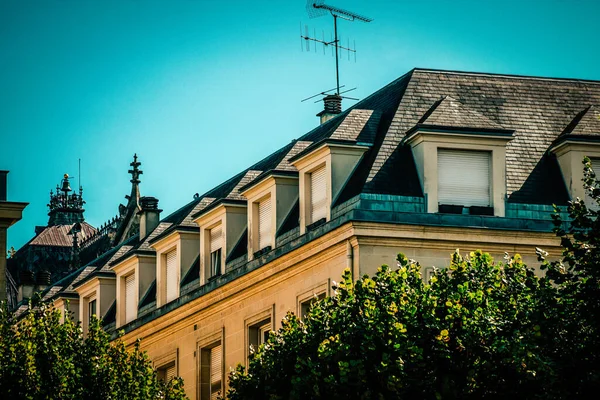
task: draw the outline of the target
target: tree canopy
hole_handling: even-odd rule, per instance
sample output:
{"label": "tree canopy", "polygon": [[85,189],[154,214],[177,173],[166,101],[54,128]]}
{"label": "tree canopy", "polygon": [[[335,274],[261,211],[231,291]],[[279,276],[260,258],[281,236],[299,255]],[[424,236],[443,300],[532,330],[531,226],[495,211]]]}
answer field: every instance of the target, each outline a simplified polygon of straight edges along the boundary
{"label": "tree canopy", "polygon": [[44,303],[34,306],[24,318],[16,321],[4,304],[0,308],[0,399],[156,399],[173,400],[186,398],[181,379],[177,378],[165,383],[159,379],[145,353],[139,350],[139,340],[132,349],[127,349],[120,339],[111,344],[109,335],[104,331],[96,318],[91,322],[88,336],[84,337],[80,324],[74,322],[70,315],[62,316],[60,311]]}
{"label": "tree canopy", "polygon": [[[536,249],[545,275],[540,277],[516,254],[496,263],[488,253],[476,251],[464,256],[455,252],[447,269],[435,270],[429,282],[423,282],[418,262],[399,254],[396,269],[383,265],[373,277],[364,276],[354,282],[350,271],[345,271],[340,283],[334,286],[334,295],[315,303],[303,321],[292,313],[286,315],[279,330],[273,333],[251,358],[248,369],[240,365],[230,375],[229,399],[386,399],[390,398],[457,399],[505,398],[552,399],[585,398],[600,390],[600,280],[599,259],[600,225],[599,212],[587,208],[584,201],[577,199],[568,205],[569,221],[562,221],[558,208],[553,216],[556,234],[561,238],[563,253],[559,260],[548,262],[544,250]],[[585,159],[585,186],[596,204],[600,201],[600,190],[589,162]]]}

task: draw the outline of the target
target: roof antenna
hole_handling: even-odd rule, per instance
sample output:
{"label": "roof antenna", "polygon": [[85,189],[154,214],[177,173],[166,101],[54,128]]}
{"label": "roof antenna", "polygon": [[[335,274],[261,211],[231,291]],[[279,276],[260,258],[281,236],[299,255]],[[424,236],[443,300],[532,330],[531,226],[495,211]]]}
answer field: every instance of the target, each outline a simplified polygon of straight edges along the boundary
{"label": "roof antenna", "polygon": [[78,184],[80,192],[81,192],[82,188],[81,181],[81,158],[79,158],[78,161]]}
{"label": "roof antenna", "polygon": [[307,0],[306,8],[310,18],[317,18],[329,14],[333,17],[334,29],[334,38],[330,41],[323,40],[317,38],[316,36],[310,37],[308,33],[308,27],[305,28],[306,34],[302,35],[302,26],[300,31],[301,45],[304,40],[308,52],[310,48],[310,42],[314,42],[316,52],[316,44],[321,43],[325,52],[325,47],[332,46],[332,51],[335,47],[335,60],[336,82],[336,87],[307,98],[301,101],[308,100],[318,96],[327,96],[327,92],[336,91],[333,95],[354,100],[359,100],[355,98],[340,96],[341,94],[357,89],[355,88],[340,92],[344,85],[340,85],[339,78],[339,64],[340,50],[346,50],[349,57],[352,52],[356,60],[356,47],[351,48],[348,41],[348,47],[342,46],[338,34],[337,23],[339,18],[349,21],[360,21],[368,23],[373,19],[337,7],[325,4],[323,0]]}

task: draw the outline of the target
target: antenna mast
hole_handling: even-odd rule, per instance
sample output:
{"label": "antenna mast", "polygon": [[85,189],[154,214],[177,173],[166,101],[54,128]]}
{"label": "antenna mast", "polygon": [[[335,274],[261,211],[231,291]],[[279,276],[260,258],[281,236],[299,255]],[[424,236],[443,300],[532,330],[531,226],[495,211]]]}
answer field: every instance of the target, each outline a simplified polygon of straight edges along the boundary
{"label": "antenna mast", "polygon": [[332,45],[335,47],[336,88],[335,95],[340,95],[339,66],[339,49],[342,49],[356,53],[356,49],[347,48],[340,45],[338,37],[337,23],[339,17],[348,21],[356,21],[356,20],[368,23],[372,21],[372,19],[334,6],[328,5],[323,2],[326,0],[307,0],[306,8],[310,18],[316,18],[329,14],[333,16],[334,30],[334,40],[330,42],[323,41],[316,38],[310,38],[307,33],[306,37],[301,35],[301,38],[307,41],[312,41],[321,43],[325,46]]}

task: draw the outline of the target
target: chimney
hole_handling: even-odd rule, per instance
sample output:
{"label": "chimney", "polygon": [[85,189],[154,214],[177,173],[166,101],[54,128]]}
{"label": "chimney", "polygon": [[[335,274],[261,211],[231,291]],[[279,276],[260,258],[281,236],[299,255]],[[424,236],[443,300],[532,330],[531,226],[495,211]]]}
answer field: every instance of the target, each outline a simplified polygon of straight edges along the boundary
{"label": "chimney", "polygon": [[20,283],[18,291],[18,301],[26,299],[30,299],[33,295],[35,287],[34,275],[32,271],[26,270],[20,272],[19,276],[20,278]]}
{"label": "chimney", "polygon": [[8,171],[4,170],[0,170],[0,201],[6,201],[7,199],[7,177]]}
{"label": "chimney", "polygon": [[140,241],[148,235],[156,228],[160,221],[160,214],[162,210],[158,209],[158,199],[151,197],[141,197],[140,200],[141,211],[138,213],[140,216]]}
{"label": "chimney", "polygon": [[37,272],[36,281],[36,289],[37,291],[41,291],[45,290],[49,285],[50,287],[51,279],[51,273],[48,271],[44,270]]}
{"label": "chimney", "polygon": [[342,108],[341,103],[343,98],[337,94],[328,95],[323,98],[324,106],[324,110],[317,114],[318,117],[320,117],[320,123],[322,124],[326,122],[336,116],[342,112]]}

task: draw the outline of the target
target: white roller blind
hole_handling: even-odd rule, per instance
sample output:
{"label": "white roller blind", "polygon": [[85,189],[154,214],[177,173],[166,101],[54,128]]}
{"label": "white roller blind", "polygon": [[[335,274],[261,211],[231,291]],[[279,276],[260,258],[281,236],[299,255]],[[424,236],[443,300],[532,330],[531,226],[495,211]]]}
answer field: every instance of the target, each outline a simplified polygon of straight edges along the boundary
{"label": "white roller blind", "polygon": [[137,303],[135,293],[135,277],[133,273],[125,278],[125,322],[127,323],[135,319],[137,315]]}
{"label": "white roller blind", "polygon": [[310,177],[311,211],[311,218],[310,222],[313,223],[323,218],[326,218],[326,180],[325,167],[324,165],[311,173]]}
{"label": "white roller blind", "polygon": [[223,226],[219,225],[210,230],[210,251],[211,253],[221,248],[222,248],[222,227]]}
{"label": "white roller blind", "polygon": [[210,369],[210,379],[211,395],[211,399],[216,399],[219,391],[221,387],[222,365],[222,345],[214,346],[210,351],[210,358],[211,362]]}
{"label": "white roller blind", "polygon": [[270,197],[258,203],[259,225],[258,234],[259,250],[271,245],[271,226],[272,214],[271,199]]}
{"label": "white roller blind", "polygon": [[490,185],[490,153],[481,151],[471,151],[442,149],[438,149],[438,204],[470,206],[491,206]]}
{"label": "white roller blind", "polygon": [[[597,203],[593,200],[587,191],[586,190],[585,197],[585,203],[588,208],[595,211],[599,210],[600,208]],[[591,165],[593,170],[596,175],[596,180],[600,180],[600,159],[591,159]]]}
{"label": "white roller blind", "polygon": [[166,302],[169,302],[175,299],[177,295],[178,283],[177,274],[177,251],[169,251],[166,256]]}
{"label": "white roller blind", "polygon": [[174,362],[173,364],[166,368],[165,375],[165,381],[168,382],[173,379],[176,375],[176,370]]}

